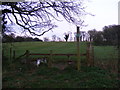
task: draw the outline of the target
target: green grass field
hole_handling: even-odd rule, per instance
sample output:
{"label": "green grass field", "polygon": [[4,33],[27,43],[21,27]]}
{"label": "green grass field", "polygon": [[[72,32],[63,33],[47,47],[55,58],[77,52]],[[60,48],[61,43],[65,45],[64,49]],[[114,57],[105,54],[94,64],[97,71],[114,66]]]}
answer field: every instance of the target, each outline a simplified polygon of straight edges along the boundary
{"label": "green grass field", "polygon": [[[30,52],[35,53],[49,53],[50,50],[53,50],[55,54],[56,53],[76,53],[76,43],[72,42],[66,42],[68,43],[64,42],[15,42],[17,43],[12,43],[14,47],[14,50],[16,50],[18,55],[22,54],[26,51],[24,50],[30,50]],[[5,43],[4,45],[3,43],[3,48],[5,45],[6,48],[4,49],[8,49],[6,51],[10,48],[11,45],[9,43]],[[80,52],[84,52],[83,51],[86,47],[85,48],[85,43],[81,43],[82,50],[81,48],[82,51]]]}
{"label": "green grass field", "polygon": [[[16,57],[17,57],[25,53],[26,50],[28,50],[32,53],[42,53],[45,54],[43,53],[47,54],[50,53],[50,50],[53,50],[53,53],[58,54],[56,53],[71,54],[76,54],[76,42],[66,42],[68,43],[64,42],[15,42],[17,43],[12,43],[13,47],[12,45],[12,49],[16,51]],[[96,59],[104,59],[108,60],[109,59],[117,59],[117,51],[114,46],[94,46],[94,54],[96,55],[94,55]],[[9,57],[9,55],[11,44],[9,43],[4,43],[3,46],[5,55],[8,57]],[[86,53],[86,42],[82,42],[81,44],[80,42],[80,53]]]}
{"label": "green grass field", "polygon": [[[111,46],[94,46],[94,58],[95,66],[93,67],[89,67],[83,66],[82,65],[81,70],[79,73],[76,69],[76,67],[70,66],[69,66],[63,70],[59,70],[59,69],[54,67],[52,68],[48,68],[47,65],[42,65],[39,67],[38,68],[33,66],[25,65],[18,62],[12,63],[6,62],[9,61],[9,50],[11,46],[12,45],[9,43],[5,43],[3,44],[4,54],[7,57],[3,59],[6,60],[3,64],[3,87],[6,88],[43,88],[49,88],[47,87],[54,88],[97,88],[101,87],[112,88],[118,87],[117,72],[117,51],[115,47]],[[13,44],[12,49],[14,49],[16,52],[16,57],[18,57],[23,54],[24,54],[26,50],[30,50],[31,53],[46,53],[44,54],[50,53],[50,50],[53,50],[53,53],[58,54],[56,53],[69,54],[76,54],[76,42],[18,42],[14,43],[11,43]],[[86,42],[82,42],[81,44],[80,42],[80,53],[86,53]],[[68,60],[66,56],[54,56],[54,61],[64,60]],[[76,57],[72,55],[71,60],[76,60]],[[82,61],[85,61],[86,59],[85,57],[81,57]],[[42,56],[36,56],[39,57],[44,57]],[[35,58],[37,57],[33,56],[31,56]]]}
{"label": "green grass field", "polygon": [[[60,54],[58,53],[65,54],[76,54],[76,48],[77,50],[76,45],[76,43],[74,42],[66,42],[68,43],[64,42],[16,42],[18,43],[13,43],[13,45],[12,43],[13,47],[12,49],[16,51],[16,57],[18,57],[23,54],[24,54],[26,50],[28,50],[32,53],[36,53],[49,54],[51,49],[52,50],[53,50],[54,55],[55,54]],[[8,44],[10,43],[5,43],[4,45],[3,43],[4,52],[9,59],[9,57],[11,44]],[[86,45],[85,43],[81,43],[81,47],[80,49],[81,53],[86,53]],[[67,58],[67,56],[61,56],[63,57],[59,56],[54,56],[55,61],[58,60],[66,60]],[[71,57],[72,60],[76,60],[76,57],[72,56]],[[44,57],[42,56],[30,56],[34,58],[39,57]],[[83,56],[82,58],[84,58]]]}

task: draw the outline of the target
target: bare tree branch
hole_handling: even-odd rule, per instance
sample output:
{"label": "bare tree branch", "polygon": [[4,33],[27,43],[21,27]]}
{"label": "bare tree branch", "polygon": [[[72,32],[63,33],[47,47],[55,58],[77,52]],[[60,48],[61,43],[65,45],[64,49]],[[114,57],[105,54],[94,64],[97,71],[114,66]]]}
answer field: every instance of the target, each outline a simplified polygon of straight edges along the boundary
{"label": "bare tree branch", "polygon": [[[6,2],[2,3],[2,4],[7,7],[3,9],[3,13],[8,13],[6,14],[8,18],[11,22],[13,22],[15,21],[11,21],[14,20],[16,21],[14,22],[18,25],[24,28],[24,30],[28,31],[33,35],[35,35],[40,36],[56,27],[53,23],[54,20],[61,21],[59,18],[59,16],[63,16],[69,23],[73,23],[77,25],[78,24],[80,25],[83,21],[80,17],[87,14],[89,14],[84,11],[84,7],[82,7],[82,2],[79,2],[82,0],[78,0],[78,2],[69,0],[68,2],[55,1],[43,2],[39,1],[41,2]],[[9,14],[13,15],[11,18],[9,15]],[[10,8],[7,8],[8,7]],[[14,16],[14,19],[13,18]]]}

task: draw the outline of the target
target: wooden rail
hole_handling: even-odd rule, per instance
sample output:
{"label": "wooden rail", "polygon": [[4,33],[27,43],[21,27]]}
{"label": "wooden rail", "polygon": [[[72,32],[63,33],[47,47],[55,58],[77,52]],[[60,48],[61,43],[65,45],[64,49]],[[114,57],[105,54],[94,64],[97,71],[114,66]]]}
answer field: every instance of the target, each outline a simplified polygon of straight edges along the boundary
{"label": "wooden rail", "polygon": [[[77,56],[77,54],[53,54],[51,55],[57,56]],[[31,53],[28,55],[49,55],[51,54],[45,54],[35,53]],[[81,56],[85,56],[87,54],[81,54]]]}
{"label": "wooden rail", "polygon": [[[29,50],[26,50],[27,55],[26,58],[27,61],[28,57],[28,56],[37,55],[45,56],[49,56],[48,63],[48,67],[51,67],[52,66],[53,56],[67,56],[68,57],[68,61],[72,61],[70,59],[70,56],[77,56],[77,54],[59,54],[61,53],[57,54],[53,54],[53,51],[51,49],[49,54],[36,53],[31,53],[27,51]],[[86,54],[81,54],[81,56],[86,56],[88,54],[84,53]]]}

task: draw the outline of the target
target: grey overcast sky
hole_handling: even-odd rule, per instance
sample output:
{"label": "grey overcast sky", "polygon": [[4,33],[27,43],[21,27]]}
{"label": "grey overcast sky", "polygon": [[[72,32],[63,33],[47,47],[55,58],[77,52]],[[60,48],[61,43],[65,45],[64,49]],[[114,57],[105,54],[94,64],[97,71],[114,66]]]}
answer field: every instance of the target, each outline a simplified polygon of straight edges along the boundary
{"label": "grey overcast sky", "polygon": [[[91,16],[89,15],[85,16],[85,23],[83,23],[89,26],[85,27],[84,27],[80,30],[82,31],[86,31],[90,30],[95,29],[98,31],[102,31],[102,29],[104,26],[113,25],[113,24],[117,25],[118,23],[118,3],[120,0],[88,0],[88,3],[86,0],[85,5],[86,7],[87,5],[86,10],[87,12],[91,12],[90,13],[95,15],[96,16]],[[70,30],[72,33],[73,38],[74,36],[74,32],[76,32],[76,26],[72,24],[65,22],[67,21],[63,21],[61,22],[57,22],[55,23],[59,26],[57,28],[53,29],[54,30],[48,32],[43,35],[43,36],[37,38],[44,39],[42,38],[47,37],[51,40],[52,39],[52,35],[57,35],[55,36],[62,38],[60,39],[64,40],[64,33],[68,33]]]}

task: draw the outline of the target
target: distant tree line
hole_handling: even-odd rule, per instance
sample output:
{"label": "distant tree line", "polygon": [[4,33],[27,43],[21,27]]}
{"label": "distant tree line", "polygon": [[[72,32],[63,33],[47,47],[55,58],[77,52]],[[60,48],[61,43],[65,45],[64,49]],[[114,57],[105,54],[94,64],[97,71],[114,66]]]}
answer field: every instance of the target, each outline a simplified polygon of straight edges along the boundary
{"label": "distant tree line", "polygon": [[[103,27],[103,30],[101,31],[97,31],[96,29],[90,30],[86,33],[85,31],[81,31],[80,37],[80,41],[92,41],[94,45],[112,45],[117,46],[115,45],[120,45],[120,25],[111,25]],[[9,35],[6,34],[2,35],[2,41],[3,43],[8,42],[20,42],[35,41],[39,41],[43,42],[41,41],[48,42],[49,40],[50,39],[46,37],[41,40],[39,38],[35,38],[22,36],[16,36],[15,38],[15,35],[13,33]],[[69,37],[69,34],[66,34],[65,35],[64,39],[67,41]],[[53,41],[56,41],[57,37],[58,36],[54,35],[52,37]],[[59,41],[61,41],[60,37],[59,39],[58,37]],[[68,35],[68,37],[66,36]]]}
{"label": "distant tree line", "polygon": [[34,41],[38,41],[42,42],[42,40],[38,38],[27,37],[21,36],[16,36],[15,38],[15,35],[13,33],[9,35],[5,34],[3,35],[2,40],[3,43],[10,42],[23,42]]}
{"label": "distant tree line", "polygon": [[97,45],[116,45],[114,46],[119,45],[120,35],[120,25],[108,25],[110,26],[105,26],[103,29],[103,31],[96,31],[95,29],[91,30],[88,31],[89,35],[90,35],[90,40],[93,41],[94,44]]}

